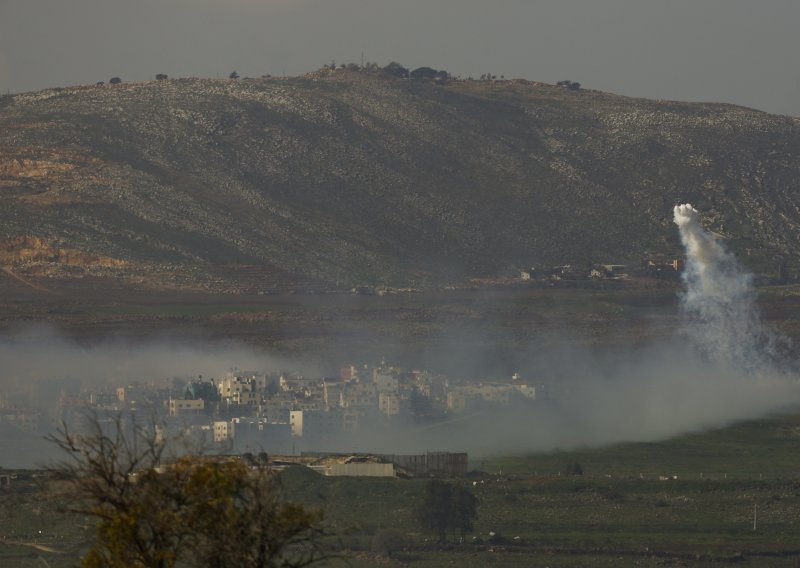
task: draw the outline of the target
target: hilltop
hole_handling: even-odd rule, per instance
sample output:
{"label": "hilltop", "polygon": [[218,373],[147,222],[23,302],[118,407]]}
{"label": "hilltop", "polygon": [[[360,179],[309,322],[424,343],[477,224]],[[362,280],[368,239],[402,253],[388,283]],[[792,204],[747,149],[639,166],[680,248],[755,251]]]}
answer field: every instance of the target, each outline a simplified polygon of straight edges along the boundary
{"label": "hilltop", "polygon": [[729,105],[646,100],[526,81],[417,81],[342,69],[325,70],[300,77],[249,79],[173,79],[141,83],[52,89],[0,98],[0,264],[30,284],[50,281],[237,292],[256,292],[375,285],[427,287],[464,282],[469,277],[495,277],[535,265],[602,262],[636,263],[645,257],[671,258],[681,253],[670,211],[677,200],[696,204],[709,228],[721,235],[749,264],[775,271],[778,263],[800,261],[800,196],[793,186],[800,177],[800,125],[796,119]]}

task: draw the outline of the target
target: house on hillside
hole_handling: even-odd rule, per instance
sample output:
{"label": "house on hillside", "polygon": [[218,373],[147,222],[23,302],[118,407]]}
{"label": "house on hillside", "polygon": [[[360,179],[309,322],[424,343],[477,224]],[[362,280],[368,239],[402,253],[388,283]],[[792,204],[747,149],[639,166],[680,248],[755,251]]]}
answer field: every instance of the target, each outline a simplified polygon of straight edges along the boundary
{"label": "house on hillside", "polygon": [[646,259],[642,261],[642,271],[645,276],[658,279],[670,280],[677,279],[684,268],[684,263],[683,259],[674,259],[670,261],[661,261],[650,259]]}

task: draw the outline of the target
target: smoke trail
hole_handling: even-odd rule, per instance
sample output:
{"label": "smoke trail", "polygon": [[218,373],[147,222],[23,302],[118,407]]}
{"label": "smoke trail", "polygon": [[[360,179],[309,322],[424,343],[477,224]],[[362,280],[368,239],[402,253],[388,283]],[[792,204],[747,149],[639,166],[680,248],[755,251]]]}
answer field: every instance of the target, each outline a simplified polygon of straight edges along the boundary
{"label": "smoke trail", "polygon": [[755,303],[755,294],[751,275],[742,271],[733,255],[727,251],[714,235],[703,228],[699,221],[698,211],[688,204],[674,207],[674,222],[678,225],[681,239],[687,253],[686,268],[682,276],[686,287],[682,296],[681,308],[687,323],[684,330],[694,344],[710,361],[747,374],[764,371],[775,366],[777,338],[773,333],[762,325]]}

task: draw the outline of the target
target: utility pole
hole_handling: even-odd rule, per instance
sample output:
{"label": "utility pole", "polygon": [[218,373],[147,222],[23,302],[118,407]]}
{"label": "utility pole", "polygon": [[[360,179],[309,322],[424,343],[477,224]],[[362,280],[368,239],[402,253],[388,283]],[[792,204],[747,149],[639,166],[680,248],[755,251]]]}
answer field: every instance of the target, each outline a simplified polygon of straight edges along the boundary
{"label": "utility pole", "polygon": [[757,532],[757,504],[754,504],[754,508],[753,527],[753,532]]}

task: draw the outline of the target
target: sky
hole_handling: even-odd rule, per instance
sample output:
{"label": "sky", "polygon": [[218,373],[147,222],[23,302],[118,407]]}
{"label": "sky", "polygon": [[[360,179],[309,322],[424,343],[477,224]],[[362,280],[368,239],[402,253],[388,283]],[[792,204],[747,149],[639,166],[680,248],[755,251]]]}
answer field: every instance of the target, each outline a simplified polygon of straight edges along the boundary
{"label": "sky", "polygon": [[734,103],[774,113],[800,116],[800,67],[796,63],[800,40],[795,28],[800,18],[800,2],[794,0],[593,0],[473,0],[0,0],[0,92],[16,93],[57,86],[88,84],[118,76],[127,81],[143,81],[163,72],[171,76],[224,77],[235,70],[242,76],[299,75],[330,63],[373,61],[383,65],[395,60],[410,68],[428,66],[466,77],[489,73],[552,83],[568,78],[588,88],[650,98]]}

